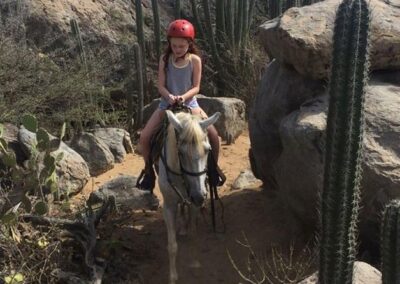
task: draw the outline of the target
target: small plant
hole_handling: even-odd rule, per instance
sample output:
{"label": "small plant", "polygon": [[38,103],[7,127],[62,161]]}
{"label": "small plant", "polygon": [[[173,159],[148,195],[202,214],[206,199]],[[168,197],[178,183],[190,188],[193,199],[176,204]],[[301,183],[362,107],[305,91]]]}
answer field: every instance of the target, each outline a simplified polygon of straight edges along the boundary
{"label": "small plant", "polygon": [[239,268],[237,262],[234,261],[229,251],[227,252],[231,263],[236,271],[237,271],[241,279],[250,284],[265,284],[269,283],[290,284],[297,283],[309,274],[310,270],[315,266],[315,251],[306,246],[300,251],[296,251],[294,243],[291,244],[288,252],[285,252],[280,248],[276,246],[271,247],[271,250],[269,254],[257,255],[244,234],[244,242],[237,241],[241,246],[247,250],[248,254],[244,269]]}
{"label": "small plant", "polygon": [[[48,206],[46,200],[46,195],[50,193],[56,194],[59,196],[56,171],[56,163],[60,161],[63,157],[63,151],[54,157],[53,152],[57,150],[65,133],[65,123],[64,123],[59,137],[52,139],[46,130],[39,128],[36,118],[31,115],[24,115],[21,120],[22,124],[27,130],[36,134],[36,138],[30,148],[30,153],[29,160],[25,163],[25,167],[18,165],[14,152],[8,148],[7,142],[0,136],[0,158],[1,162],[5,165],[6,169],[5,171],[12,185],[10,189],[21,194],[21,200],[15,202],[21,202],[27,211],[33,210],[36,214],[43,215],[48,212]],[[12,210],[2,216],[11,224],[17,216],[16,215],[17,210],[13,206]],[[32,195],[40,198],[33,205],[27,195]],[[0,124],[0,135],[3,133],[3,125]],[[9,205],[14,206],[14,204]]]}

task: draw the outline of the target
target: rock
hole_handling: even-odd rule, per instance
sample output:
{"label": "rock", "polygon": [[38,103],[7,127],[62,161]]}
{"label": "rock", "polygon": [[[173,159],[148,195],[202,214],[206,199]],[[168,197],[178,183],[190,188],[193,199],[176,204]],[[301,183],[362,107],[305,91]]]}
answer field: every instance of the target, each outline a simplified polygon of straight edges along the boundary
{"label": "rock", "polygon": [[[400,87],[372,80],[367,90],[365,103],[366,131],[364,137],[364,155],[362,163],[363,173],[361,184],[361,194],[362,198],[360,216],[360,231],[362,235],[377,236],[383,206],[392,199],[400,197],[400,146],[398,142],[400,138]],[[326,126],[326,114],[328,106],[328,100],[326,95],[317,98],[301,106],[300,110],[289,115],[281,122],[280,133],[283,146],[283,151],[274,165],[275,172],[280,194],[287,202],[291,210],[306,224],[315,224],[317,216],[317,197],[321,193],[323,177],[324,134]]]}
{"label": "rock", "polygon": [[199,96],[198,99],[199,104],[204,111],[209,115],[211,115],[216,112],[220,112],[221,116],[214,125],[218,132],[220,137],[229,144],[234,142],[247,126],[246,119],[246,108],[245,103],[241,100],[236,98],[224,97],[212,97]]}
{"label": "rock", "polygon": [[250,110],[249,120],[248,125],[251,144],[251,156],[250,154],[251,167],[257,178],[261,179],[267,187],[276,188],[276,183],[273,165],[282,152],[282,147],[281,140],[279,136],[279,126],[283,118],[292,112],[298,109],[303,102],[319,95],[324,91],[324,82],[305,78],[299,74],[289,66],[279,64],[275,59],[267,67],[260,82],[257,95],[255,97],[254,102]]}
{"label": "rock", "polygon": [[[230,143],[233,143],[246,127],[245,108],[245,103],[240,99],[224,97],[215,97],[209,98],[199,94],[197,97],[199,104],[202,108],[209,116],[216,112],[221,112],[221,116],[214,125],[216,128],[220,137],[224,140]],[[151,115],[158,107],[160,99],[154,99],[151,104],[145,106],[143,110],[143,120],[145,124]]]}
{"label": "rock", "polygon": [[251,170],[247,169],[242,171],[241,171],[239,175],[235,180],[232,185],[232,189],[236,190],[239,189],[243,189],[251,187],[257,184],[259,181],[254,175]]}
{"label": "rock", "polygon": [[[286,63],[292,65],[301,74],[308,77],[320,79],[328,77],[331,61],[333,28],[337,6],[342,1],[336,0],[327,0],[311,5],[299,8],[295,7],[288,10],[280,17],[267,22],[260,26],[259,30],[259,37],[268,53],[282,63]],[[388,69],[400,69],[400,8],[391,1],[371,0],[369,2],[371,13],[371,25],[370,29],[371,35],[371,70]]]}
{"label": "rock", "polygon": [[[75,151],[63,142],[60,143],[60,148],[51,154],[55,157],[61,152],[63,152],[63,159],[57,163],[56,167],[56,171],[58,178],[58,184],[61,195],[70,194],[75,194],[81,191],[88,181],[90,177],[89,170],[88,166],[83,158]],[[18,134],[18,138],[19,142],[23,148],[27,153],[31,153],[29,149],[36,143],[36,134],[29,131],[23,127],[20,127]],[[50,135],[51,139],[55,139],[55,137]]]}
{"label": "rock", "polygon": [[123,208],[131,210],[146,209],[151,210],[155,210],[159,207],[159,202],[157,198],[148,191],[139,190],[136,186],[137,177],[127,175],[123,175],[107,182],[100,187],[97,191],[92,192],[88,200],[88,204],[92,204],[91,205],[102,202],[110,196],[114,196],[116,200],[117,206],[121,206]]}
{"label": "rock", "polygon": [[[29,157],[23,149],[21,145],[18,141],[18,127],[10,123],[4,123],[4,131],[3,136],[2,138],[6,141],[9,148],[10,149],[15,153],[18,165],[19,164],[21,164]],[[1,165],[1,160],[0,163]]]}
{"label": "rock", "polygon": [[[381,278],[382,276],[381,272],[379,271],[375,268],[367,263],[358,261],[355,261],[353,271],[353,279],[352,283],[355,284],[381,284],[382,282]],[[318,272],[315,272],[314,274],[303,280],[297,283],[300,284],[317,284],[318,282]]]}
{"label": "rock", "polygon": [[103,143],[108,146],[109,149],[114,156],[115,162],[119,163],[123,161],[128,151],[129,152],[133,152],[133,146],[132,146],[129,133],[123,129],[115,128],[95,128],[92,133],[98,139]]}
{"label": "rock", "polygon": [[80,135],[75,136],[71,142],[69,146],[81,155],[87,163],[91,176],[96,176],[105,172],[113,168],[114,166],[114,157],[110,150],[108,146],[104,144],[101,140],[94,136],[93,134],[84,132]]}

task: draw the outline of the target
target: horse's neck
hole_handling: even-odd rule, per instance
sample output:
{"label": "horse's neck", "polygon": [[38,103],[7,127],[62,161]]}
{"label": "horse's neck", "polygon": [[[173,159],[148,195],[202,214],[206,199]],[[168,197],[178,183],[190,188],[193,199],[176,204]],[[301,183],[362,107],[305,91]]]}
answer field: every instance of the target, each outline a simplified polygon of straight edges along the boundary
{"label": "horse's neck", "polygon": [[172,125],[169,125],[167,135],[167,140],[165,145],[166,149],[165,148],[164,151],[166,150],[167,155],[166,156],[167,163],[169,168],[174,171],[176,172],[180,172],[179,156],[178,153],[177,143],[175,131]]}

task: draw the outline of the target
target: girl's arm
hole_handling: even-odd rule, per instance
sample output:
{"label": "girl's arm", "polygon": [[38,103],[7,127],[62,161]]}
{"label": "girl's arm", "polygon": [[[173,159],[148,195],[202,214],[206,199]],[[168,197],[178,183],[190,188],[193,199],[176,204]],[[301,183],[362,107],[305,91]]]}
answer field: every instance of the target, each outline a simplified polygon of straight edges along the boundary
{"label": "girl's arm", "polygon": [[158,77],[158,89],[159,93],[164,99],[168,101],[169,104],[173,104],[175,101],[175,97],[167,90],[166,85],[166,84],[165,63],[163,59],[164,55],[163,54],[160,58],[159,64]]}
{"label": "girl's arm", "polygon": [[192,78],[193,84],[192,88],[185,93],[181,95],[182,99],[185,101],[189,100],[194,96],[199,93],[200,89],[201,75],[202,69],[202,65],[200,57],[194,54],[192,54],[193,73]]}

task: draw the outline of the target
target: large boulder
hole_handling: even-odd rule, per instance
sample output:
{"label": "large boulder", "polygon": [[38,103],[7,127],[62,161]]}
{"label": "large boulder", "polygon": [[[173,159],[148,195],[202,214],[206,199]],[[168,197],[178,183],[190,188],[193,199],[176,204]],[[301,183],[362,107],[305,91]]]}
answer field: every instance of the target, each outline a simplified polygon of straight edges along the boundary
{"label": "large boulder", "polygon": [[[362,163],[363,177],[361,182],[362,206],[360,217],[361,221],[360,227],[362,235],[377,237],[377,229],[383,207],[388,201],[394,198],[400,198],[400,138],[400,87],[379,81],[371,81],[366,93],[365,107],[366,127],[364,139],[364,155]],[[323,179],[324,137],[328,105],[328,98],[326,94],[302,105],[299,110],[292,113],[283,119],[280,126],[280,137],[283,146],[283,150],[279,158],[274,165],[277,183],[281,197],[285,199],[290,209],[306,224],[316,224],[318,197],[322,190]]]}
{"label": "large boulder", "polygon": [[133,147],[130,138],[130,134],[126,130],[118,128],[95,128],[92,132],[95,137],[100,141],[105,144],[114,156],[114,162],[119,163],[123,161],[127,153],[133,152]]}
{"label": "large boulder", "polygon": [[[229,143],[234,142],[236,139],[243,131],[246,127],[245,108],[246,108],[245,103],[241,100],[236,98],[222,97],[207,97],[203,95],[196,95],[197,99],[200,106],[209,116],[216,112],[220,112],[221,116],[214,125],[220,137]],[[151,115],[157,108],[160,102],[160,98],[154,100],[148,105],[143,108],[143,116],[144,124],[149,119]]]}
{"label": "large boulder", "polygon": [[[381,272],[372,266],[367,263],[358,261],[357,260],[354,264],[353,273],[353,279],[352,283],[355,284],[381,284],[382,282],[382,276]],[[318,278],[318,272],[315,272],[314,274],[308,277],[302,281],[297,283],[300,284],[315,284],[319,283]]]}
{"label": "large boulder", "polygon": [[[264,46],[269,54],[280,62],[292,65],[301,74],[308,77],[317,78],[327,78],[331,62],[333,28],[337,7],[341,0],[326,0],[315,4],[298,8],[292,8],[287,11],[280,17],[267,22],[260,26],[259,31],[259,36]],[[400,68],[400,12],[399,5],[393,1],[369,0],[371,15],[371,70],[384,69],[391,69]]]}
{"label": "large boulder", "polygon": [[[61,195],[71,194],[75,194],[81,191],[88,181],[90,177],[88,166],[83,158],[75,151],[63,142],[61,142],[59,149],[58,149],[52,153],[55,158],[61,152],[63,152],[63,159],[56,164],[56,171],[58,178],[58,184]],[[30,155],[31,149],[36,143],[36,134],[29,131],[23,127],[20,127],[18,134],[18,140],[25,152]],[[56,139],[52,135],[50,139]]]}
{"label": "large boulder", "polygon": [[282,152],[282,143],[279,134],[279,126],[283,118],[292,112],[298,109],[303,102],[319,95],[323,92],[324,84],[322,81],[304,78],[289,66],[280,64],[275,59],[267,67],[260,82],[258,91],[251,109],[249,119],[249,132],[251,144],[251,163],[252,169],[257,178],[261,179],[269,187],[276,187],[275,175],[273,165]]}
{"label": "large boulder", "polygon": [[115,200],[117,207],[121,207],[121,209],[130,210],[136,210],[143,209],[154,210],[158,208],[159,204],[159,200],[149,191],[145,191],[141,190],[136,187],[137,177],[134,176],[124,175],[113,179],[109,181],[104,184],[97,190],[91,193],[87,202],[90,206],[98,203],[102,203],[112,196]]}
{"label": "large boulder", "polygon": [[75,136],[69,145],[73,149],[81,155],[87,163],[89,168],[90,174],[92,176],[96,176],[105,172],[113,168],[114,166],[114,157],[107,145],[93,135],[94,134],[84,132],[80,135]]}

